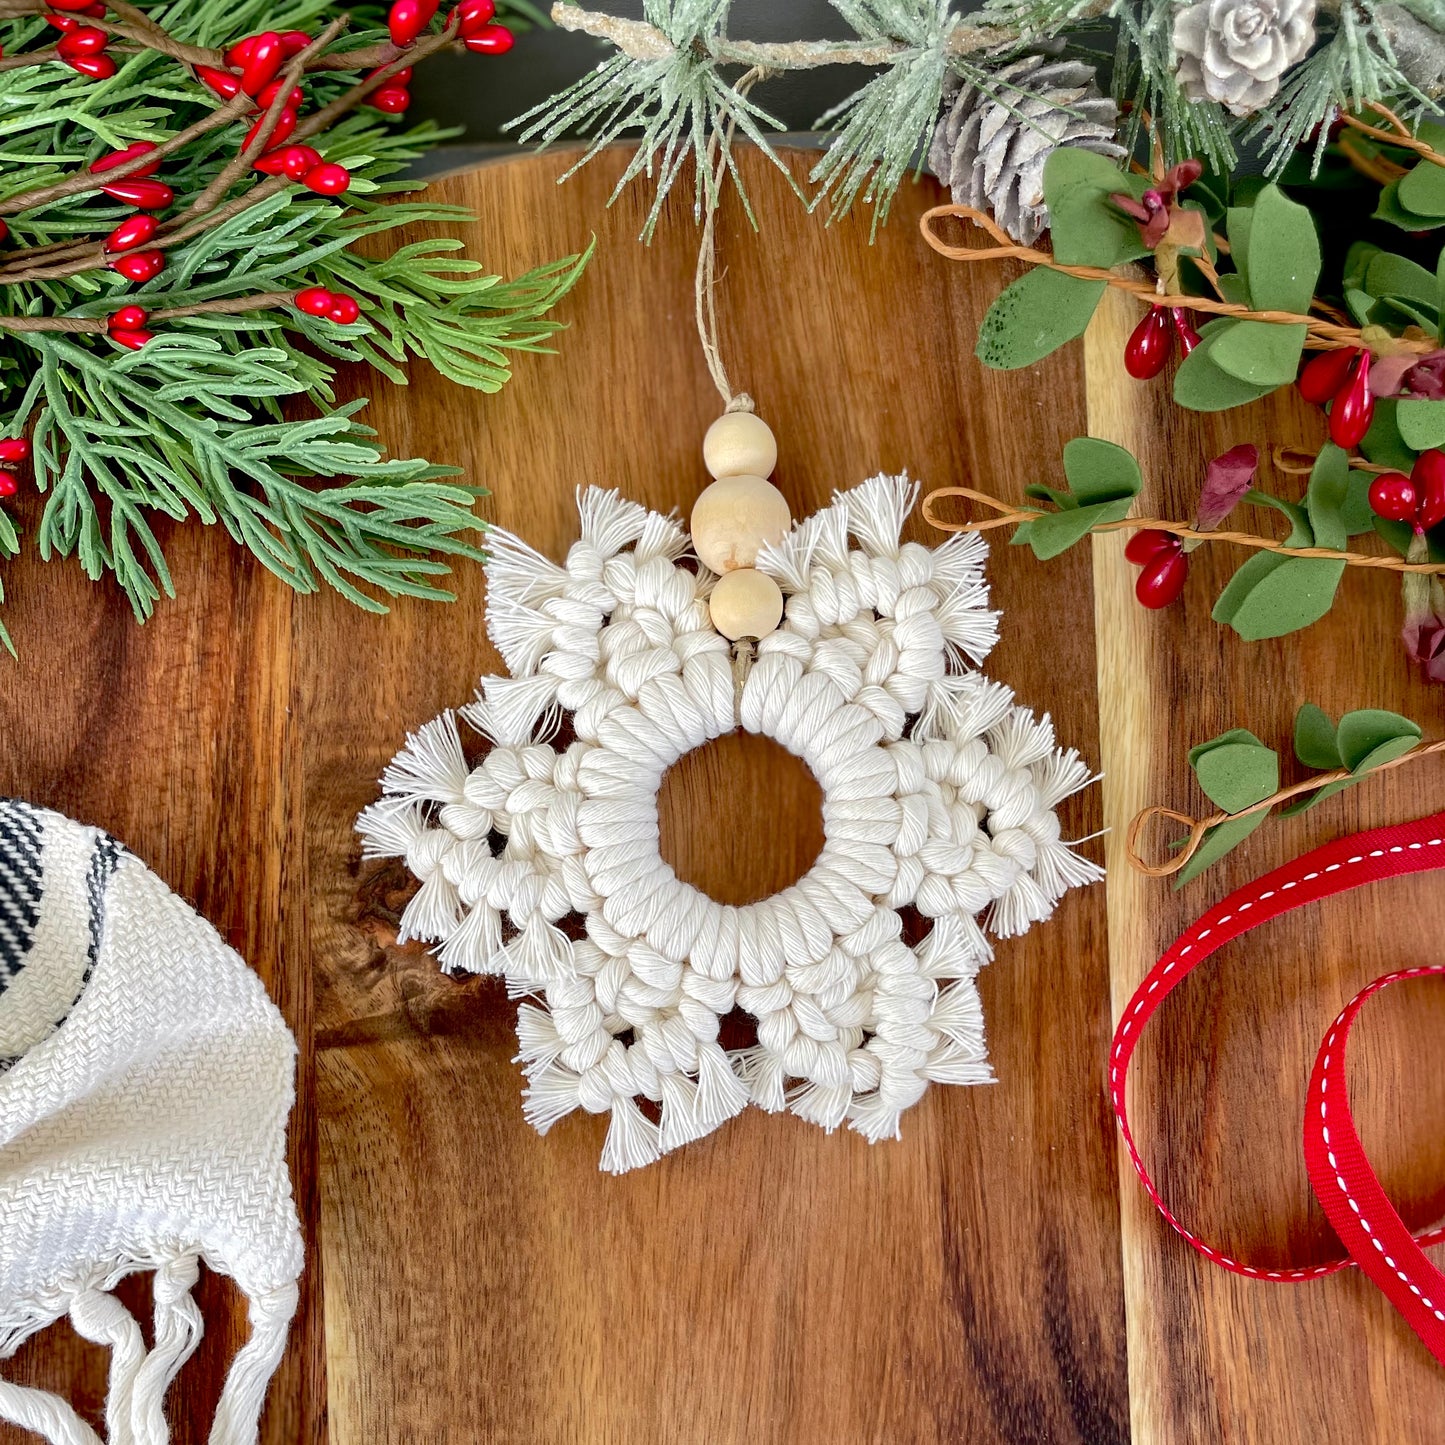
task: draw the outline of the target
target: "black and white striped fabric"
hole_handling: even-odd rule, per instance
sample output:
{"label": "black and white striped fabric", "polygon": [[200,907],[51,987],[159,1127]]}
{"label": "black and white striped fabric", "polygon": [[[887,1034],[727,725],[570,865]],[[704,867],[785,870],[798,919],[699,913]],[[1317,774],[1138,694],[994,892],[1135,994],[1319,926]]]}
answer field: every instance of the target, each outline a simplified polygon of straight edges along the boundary
{"label": "black and white striped fabric", "polygon": [[[10,1440],[17,1425],[55,1445],[102,1445],[101,1437],[66,1399],[10,1378],[4,1364],[32,1334],[66,1315],[83,1338],[112,1348],[105,1416],[109,1445],[165,1445],[167,1389],[201,1338],[204,1318],[190,1292],[201,1266],[230,1275],[247,1299],[251,1336],[235,1355],[214,1416],[209,1445],[255,1445],[260,1411],[296,1307],[303,1249],[286,1163],[285,1125],[294,1099],[295,1042],[261,980],[215,931],[136,857],[104,832],[23,802],[0,801],[0,1437]],[[110,1292],[121,1276],[140,1270],[155,1272],[150,1331]]]}
{"label": "black and white striped fabric", "polygon": [[0,1071],[4,1071],[63,1022],[83,992],[94,967],[103,932],[107,886],[124,851],[116,840],[98,829],[85,828],[19,800],[0,800]]}

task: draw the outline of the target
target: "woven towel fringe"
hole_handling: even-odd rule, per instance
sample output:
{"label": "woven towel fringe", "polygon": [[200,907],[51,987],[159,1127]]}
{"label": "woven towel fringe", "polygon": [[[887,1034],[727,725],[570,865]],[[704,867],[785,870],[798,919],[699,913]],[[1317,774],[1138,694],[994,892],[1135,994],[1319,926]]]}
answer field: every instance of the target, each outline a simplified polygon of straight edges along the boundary
{"label": "woven towel fringe", "polygon": [[[105,1414],[108,1445],[167,1445],[170,1437],[164,1413],[165,1393],[199,1342],[204,1323],[190,1291],[198,1278],[198,1257],[189,1255],[159,1262],[131,1261],[93,1287],[78,1290],[68,1302],[72,1325],[82,1337],[112,1349]],[[235,1357],[226,1379],[209,1438],[209,1445],[255,1445],[267,1387],[280,1360],[299,1296],[295,1282],[249,1300],[250,1338]],[[0,1379],[0,1419],[36,1433],[52,1445],[102,1445],[101,1439],[64,1399],[54,1393]],[[106,1288],[126,1273],[155,1267],[154,1347],[147,1353],[137,1320]],[[32,1315],[18,1335],[11,1333],[7,1347],[11,1353],[25,1336],[44,1325]],[[17,1331],[14,1322],[3,1322],[0,1331]],[[52,1322],[65,1311],[51,1311]]]}

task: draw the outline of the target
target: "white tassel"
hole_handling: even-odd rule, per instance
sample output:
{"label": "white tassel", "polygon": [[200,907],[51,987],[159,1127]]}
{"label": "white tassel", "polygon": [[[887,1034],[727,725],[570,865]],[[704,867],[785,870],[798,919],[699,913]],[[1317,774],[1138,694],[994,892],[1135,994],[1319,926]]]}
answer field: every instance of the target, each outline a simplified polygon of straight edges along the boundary
{"label": "white tassel", "polygon": [[781,1113],[786,1107],[785,1067],[782,1058],[768,1049],[758,1046],[736,1052],[732,1057],[736,1064],[736,1072],[753,1102],[767,1113]]}
{"label": "white tassel", "polygon": [[988,732],[989,747],[1007,769],[1024,769],[1041,762],[1055,750],[1055,737],[1051,719],[1048,713],[1037,718],[1025,708],[1016,707]]}
{"label": "white tassel", "polygon": [[641,537],[647,524],[648,511],[639,504],[625,499],[617,489],[605,490],[596,486],[578,489],[577,500],[582,538],[604,558],[610,557]]}
{"label": "white tassel", "polygon": [[717,1043],[702,1043],[698,1048],[697,1119],[704,1130],[709,1131],[742,1111],[749,1102],[748,1090],[732,1070],[725,1052]]}
{"label": "white tassel", "polygon": [[566,1041],[562,1038],[550,1013],[529,1003],[523,1003],[518,1008],[517,1027],[519,1052],[513,1061],[522,1063],[530,1068],[542,1069],[554,1062],[566,1046]]}
{"label": "white tassel", "polygon": [[426,812],[420,804],[404,800],[382,799],[363,810],[356,823],[356,830],[363,841],[362,858],[406,858],[427,830]]}
{"label": "white tassel", "polygon": [[662,557],[673,561],[684,553],[690,544],[690,537],[673,514],[664,515],[649,511],[646,522],[634,549],[634,558],[639,565],[655,557]]}
{"label": "white tassel", "polygon": [[1033,923],[1047,918],[1052,911],[1052,903],[1034,879],[1029,874],[1020,874],[1005,894],[994,902],[988,910],[985,926],[997,937],[1008,938],[1023,933]]}
{"label": "white tassel", "polygon": [[815,1084],[807,1084],[794,1090],[789,1096],[789,1109],[799,1117],[823,1128],[830,1134],[846,1120],[854,1096],[850,1085],[831,1087]]}
{"label": "white tassel", "polygon": [[571,578],[565,570],[514,535],[500,529],[490,528],[487,535],[487,559],[484,565],[487,582],[489,610],[494,597],[505,596],[518,603],[534,602],[563,595]]}
{"label": "white tassel", "polygon": [[506,958],[503,946],[502,923],[500,912],[484,901],[479,901],[470,908],[442,943],[436,955],[441,966],[446,973],[500,974],[504,972]]}
{"label": "white tassel", "polygon": [[556,683],[551,677],[543,674],[525,678],[491,677],[484,679],[476,700],[460,709],[461,716],[484,737],[497,746],[523,747],[533,742],[546,741],[556,729],[559,714],[556,703]]}
{"label": "white tassel", "polygon": [[980,1058],[985,1057],[986,1050],[981,1002],[976,988],[971,981],[964,980],[942,991],[927,1020],[928,1024]]}
{"label": "white tassel", "polygon": [[79,1293],[71,1302],[70,1317],[77,1333],[86,1339],[109,1348],[111,1353],[105,1414],[108,1445],[133,1445],[132,1408],[134,1385],[146,1354],[144,1342],[138,1322],[118,1299],[98,1288]]}
{"label": "white tassel", "polygon": [[920,484],[910,481],[905,473],[897,476],[879,475],[845,492],[834,492],[833,505],[842,509],[847,519],[849,529],[869,553],[881,557],[897,557],[903,527],[917,500]]}
{"label": "white tassel", "polygon": [[934,612],[951,657],[958,668],[964,658],[976,666],[982,663],[998,641],[999,613],[985,609],[981,604],[987,598],[987,589],[975,586],[961,586],[954,589],[942,597]]}
{"label": "white tassel", "polygon": [[505,946],[506,964],[505,972],[510,983],[523,986],[525,991],[575,977],[571,941],[554,925],[540,919],[533,919]]}
{"label": "white tassel", "polygon": [[[987,557],[987,544],[981,535],[974,533],[954,533],[932,553],[934,583],[940,590],[941,597],[956,589],[982,585],[984,581],[984,563]],[[987,587],[980,605],[987,603]]]}
{"label": "white tassel", "polygon": [[1056,750],[1033,770],[1034,781],[1044,808],[1053,809],[1060,802],[1100,779],[1083,761],[1074,749]]}
{"label": "white tassel", "polygon": [[967,1086],[987,1084],[997,1082],[992,1069],[986,1060],[972,1055],[950,1040],[931,1055],[922,1072],[931,1082]]}
{"label": "white tassel", "polygon": [[898,1140],[901,1136],[900,1125],[900,1112],[883,1101],[876,1092],[856,1101],[850,1106],[849,1117],[850,1127],[859,1133],[872,1145],[886,1139]]}
{"label": "white tassel", "polygon": [[529,1072],[529,1083],[523,1094],[523,1116],[538,1134],[543,1136],[561,1119],[579,1108],[579,1080],[576,1074],[555,1064],[550,1064]]}
{"label": "white tassel", "polygon": [[515,678],[533,675],[544,656],[552,649],[556,622],[544,612],[504,594],[489,598],[487,610],[487,634]]}
{"label": "white tassel", "polygon": [[702,1136],[708,1130],[699,1123],[697,1112],[697,1085],[679,1072],[661,1074],[659,1079],[661,1098],[660,1147],[665,1154]]}
{"label": "white tassel", "polygon": [[132,1402],[132,1424],[137,1445],[167,1445],[169,1434],[164,1411],[166,1392],[199,1343],[205,1325],[191,1291],[198,1279],[198,1261],[192,1254],[160,1265],[154,1274],[154,1343],[136,1378]]}
{"label": "white tassel", "polygon": [[455,714],[450,709],[407,736],[407,742],[382,775],[381,784],[386,794],[411,801],[428,801],[442,804],[457,803],[464,799],[464,788],[469,772],[457,732]]}
{"label": "white tassel", "polygon": [[402,912],[397,940],[399,944],[414,939],[425,941],[438,941],[447,939],[460,921],[462,906],[457,888],[446,877],[438,863]]}
{"label": "white tassel", "polygon": [[653,1162],[661,1155],[660,1129],[645,1117],[632,1099],[619,1097],[614,1100],[611,1112],[611,1121],[599,1162],[600,1169],[615,1176]]}
{"label": "white tassel", "polygon": [[1103,867],[1077,853],[1070,845],[1060,842],[1044,842],[1039,844],[1033,875],[1047,896],[1055,902],[1070,888],[1101,880],[1105,876]]}
{"label": "white tassel", "polygon": [[17,1425],[42,1437],[51,1445],[104,1445],[95,1431],[79,1417],[71,1406],[56,1394],[33,1387],[17,1385],[0,1378],[0,1420]]}

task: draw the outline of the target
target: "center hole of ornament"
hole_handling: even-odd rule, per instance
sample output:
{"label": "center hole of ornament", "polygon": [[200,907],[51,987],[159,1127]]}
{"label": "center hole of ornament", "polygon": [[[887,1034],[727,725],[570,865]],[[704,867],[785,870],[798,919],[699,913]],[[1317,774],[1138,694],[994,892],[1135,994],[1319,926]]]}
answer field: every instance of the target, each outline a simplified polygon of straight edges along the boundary
{"label": "center hole of ornament", "polygon": [[686,754],[665,773],[658,795],[659,852],[680,879],[722,904],[742,906],[767,898],[798,881],[811,867],[823,848],[822,792],[807,764],[767,737],[739,731],[712,741]]}

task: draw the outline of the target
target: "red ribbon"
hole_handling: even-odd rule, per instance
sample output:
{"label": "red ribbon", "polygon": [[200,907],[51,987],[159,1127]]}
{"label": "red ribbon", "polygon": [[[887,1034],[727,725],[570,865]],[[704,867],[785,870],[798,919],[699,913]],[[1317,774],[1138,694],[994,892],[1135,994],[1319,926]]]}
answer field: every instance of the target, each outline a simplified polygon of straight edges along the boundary
{"label": "red ribbon", "polygon": [[1357,1265],[1389,1298],[1440,1363],[1445,1366],[1445,1278],[1420,1247],[1445,1240],[1445,1225],[1413,1236],[1384,1193],[1360,1143],[1351,1114],[1343,1064],[1349,1032],[1362,1006],[1374,993],[1403,979],[1445,974],[1445,965],[1415,967],[1386,974],[1363,989],[1334,1020],[1319,1050],[1311,1076],[1305,1112],[1303,1148],[1311,1186],[1349,1257],[1326,1265],[1264,1271],[1222,1254],[1188,1230],[1164,1203],[1139,1154],[1127,1119],[1126,1086],[1129,1065],[1143,1030],[1164,1000],[1190,973],[1226,942],[1296,907],[1390,877],[1445,868],[1445,812],[1407,824],[1360,833],[1323,846],[1236,891],[1195,922],[1158,961],[1125,1008],[1114,1036],[1110,1059],[1110,1092],[1126,1145],[1143,1185],[1165,1219],[1197,1252],[1229,1271],[1252,1278],[1294,1282],[1321,1277]]}

